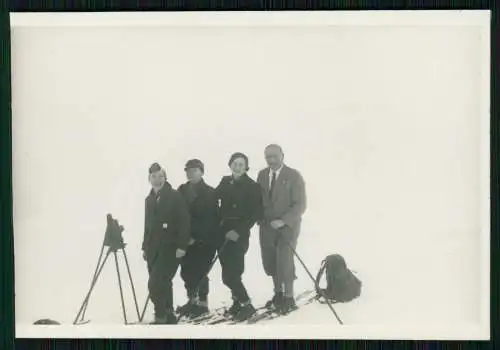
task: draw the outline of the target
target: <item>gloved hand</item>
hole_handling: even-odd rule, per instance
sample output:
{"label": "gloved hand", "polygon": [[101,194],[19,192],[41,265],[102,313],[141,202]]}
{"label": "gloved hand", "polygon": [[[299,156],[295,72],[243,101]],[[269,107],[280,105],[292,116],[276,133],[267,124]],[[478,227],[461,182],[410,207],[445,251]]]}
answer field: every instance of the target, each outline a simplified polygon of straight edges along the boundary
{"label": "gloved hand", "polygon": [[285,224],[282,220],[274,220],[272,221],[271,222],[271,226],[275,229],[279,229],[286,225]]}
{"label": "gloved hand", "polygon": [[228,240],[230,240],[235,242],[239,239],[239,235],[236,231],[232,230],[228,232],[227,231],[226,238]]}
{"label": "gloved hand", "polygon": [[176,251],[176,258],[179,259],[185,256],[186,252],[184,251],[186,250],[178,249]]}

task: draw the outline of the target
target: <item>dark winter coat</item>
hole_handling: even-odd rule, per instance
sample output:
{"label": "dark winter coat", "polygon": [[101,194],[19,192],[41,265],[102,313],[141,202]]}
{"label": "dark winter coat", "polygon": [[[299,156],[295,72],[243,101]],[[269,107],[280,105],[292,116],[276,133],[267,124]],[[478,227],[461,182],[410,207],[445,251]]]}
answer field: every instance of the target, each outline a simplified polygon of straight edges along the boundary
{"label": "dark winter coat", "polygon": [[217,197],[220,201],[219,214],[221,222],[221,234],[224,234],[231,230],[235,231],[243,238],[248,238],[251,229],[257,221],[261,219],[263,210],[262,203],[261,188],[257,183],[245,174],[235,181],[232,176],[224,176],[216,189],[216,193]]}
{"label": "dark winter coat", "polygon": [[[145,223],[144,238],[142,248],[149,259],[154,259],[158,251],[171,249],[173,246],[185,250],[190,239],[190,216],[185,202],[180,193],[174,190],[167,181],[157,195],[152,189],[146,199],[145,214]],[[166,223],[167,228],[163,227]]]}
{"label": "dark winter coat", "polygon": [[213,239],[218,229],[218,225],[219,221],[218,216],[218,200],[215,194],[214,188],[208,185],[202,180],[199,183],[195,184],[186,183],[181,185],[178,190],[185,200],[191,217],[190,227],[191,231],[191,237],[197,241],[208,241],[212,238]]}

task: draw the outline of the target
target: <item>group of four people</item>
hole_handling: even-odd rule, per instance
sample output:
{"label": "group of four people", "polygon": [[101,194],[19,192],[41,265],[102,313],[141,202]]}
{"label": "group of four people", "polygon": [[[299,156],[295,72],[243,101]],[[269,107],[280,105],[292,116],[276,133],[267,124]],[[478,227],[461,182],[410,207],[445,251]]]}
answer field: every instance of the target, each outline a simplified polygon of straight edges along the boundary
{"label": "group of four people", "polygon": [[188,160],[185,170],[188,181],[176,190],[167,182],[165,170],[156,162],[149,168],[149,178],[152,188],[146,199],[144,240],[142,245],[143,255],[147,263],[149,274],[148,288],[155,310],[154,324],[174,324],[177,320],[173,307],[173,294],[172,281],[180,264],[182,277],[187,292],[188,302],[177,310],[180,315],[195,317],[208,312],[207,298],[209,293],[208,272],[217,253],[222,269],[222,281],[231,290],[233,305],[227,310],[228,316],[241,321],[250,317],[256,312],[242,280],[245,264],[245,255],[249,247],[250,230],[257,223],[260,228],[260,241],[262,260],[265,273],[273,279],[274,294],[265,307],[276,309],[280,312],[287,312],[295,308],[293,285],[295,277],[293,250],[296,246],[301,224],[301,218],[306,208],[306,197],[304,180],[298,171],[283,164],[284,154],[280,146],[272,144],[266,147],[265,156],[268,167],[259,172],[257,183],[246,174],[249,169],[248,157],[242,153],[233,153],[228,164],[231,170],[231,176],[224,176],[215,189],[203,182],[204,165],[199,159]]}

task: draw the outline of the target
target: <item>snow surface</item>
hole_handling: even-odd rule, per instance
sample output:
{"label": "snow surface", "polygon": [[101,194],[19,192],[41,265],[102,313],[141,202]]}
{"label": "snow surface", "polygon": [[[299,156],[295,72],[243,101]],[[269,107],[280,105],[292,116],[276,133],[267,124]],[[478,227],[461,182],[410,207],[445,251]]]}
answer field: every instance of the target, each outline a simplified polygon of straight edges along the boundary
{"label": "snow surface", "polygon": [[[341,317],[346,324],[418,323],[428,320],[459,323],[478,319],[476,303],[474,299],[475,283],[470,283],[478,277],[468,276],[467,283],[461,282],[469,264],[459,257],[475,243],[466,236],[455,236],[453,240],[436,234],[423,246],[418,245],[422,238],[412,240],[408,238],[396,240],[396,237],[383,237],[383,233],[372,230],[373,238],[363,237],[363,243],[359,246],[360,237],[337,238],[336,244],[314,244],[314,240],[304,238],[310,235],[321,242],[331,241],[330,233],[304,229],[298,250],[314,275],[317,271],[321,260],[327,253],[340,252],[363,281],[362,296],[353,302],[336,306]],[[48,317],[65,323],[72,322],[89,286],[100,247],[100,235],[94,235],[91,240],[72,242],[71,237],[63,238],[63,244],[71,246],[55,253],[39,235],[23,250],[24,254],[39,257],[34,261],[23,266],[22,259],[16,267],[20,272],[24,268],[36,272],[27,279],[20,274],[18,286],[29,285],[31,290],[17,288],[17,314],[20,322],[32,322],[37,319]],[[91,298],[87,315],[94,323],[122,323],[122,314],[114,262],[109,260]],[[259,306],[272,295],[272,284],[270,279],[265,277],[260,261],[258,239],[254,231],[246,262],[247,268],[244,279],[254,303]],[[124,235],[129,243],[127,251],[141,310],[146,296],[147,271],[139,250],[139,235],[133,237],[128,232]],[[272,321],[279,323],[336,323],[326,305],[315,305],[282,319]],[[220,280],[220,267],[217,263],[210,275],[211,282],[210,307],[217,307],[230,300],[230,293]],[[297,272],[296,293],[311,289],[312,282],[297,261]],[[135,310],[122,262],[122,278],[124,282],[129,321],[135,319]],[[174,280],[176,305],[186,301],[182,281],[178,274]],[[148,308],[146,318],[152,318],[152,309]],[[381,249],[390,240],[392,248]]]}
{"label": "snow surface", "polygon": [[[478,143],[479,130],[476,75],[478,44],[473,29],[400,27],[392,29],[381,26],[262,30],[213,28],[209,29],[107,28],[15,28],[13,34],[14,204],[16,288],[16,322],[25,325],[44,317],[71,324],[89,287],[104,233],[106,213],[111,212],[125,227],[124,238],[141,309],[147,295],[147,270],[140,251],[143,231],[144,199],[148,191],[147,167],[156,160],[166,167],[169,181],[176,187],[184,181],[184,161],[195,156],[205,161],[207,182],[214,186],[228,171],[226,164],[232,151],[243,151],[249,155],[252,178],[264,166],[263,149],[269,142],[283,145],[287,164],[301,171],[307,184],[308,206],[297,250],[314,275],[325,255],[339,252],[364,283],[360,299],[335,307],[347,325],[423,325],[432,322],[450,325],[480,322],[480,251]],[[92,295],[87,315],[95,325],[123,323],[113,260],[109,261]],[[243,279],[256,306],[272,297],[272,284],[261,266],[257,229],[253,229]],[[287,317],[272,321],[277,324],[333,324],[337,322],[325,305],[311,305]],[[217,307],[230,300],[229,290],[222,284],[220,267],[217,263],[211,274],[210,307]],[[312,288],[312,282],[297,262],[296,294]],[[174,281],[175,304],[186,302],[183,285],[178,274]],[[128,283],[124,283],[129,320],[134,320],[134,308]],[[126,281],[123,260],[121,277]]]}

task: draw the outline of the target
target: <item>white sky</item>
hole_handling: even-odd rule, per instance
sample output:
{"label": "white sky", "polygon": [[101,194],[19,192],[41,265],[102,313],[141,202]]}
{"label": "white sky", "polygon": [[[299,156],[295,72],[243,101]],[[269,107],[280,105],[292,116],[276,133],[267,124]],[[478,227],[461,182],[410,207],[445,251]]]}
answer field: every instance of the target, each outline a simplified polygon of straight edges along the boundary
{"label": "white sky", "polygon": [[[15,27],[12,31],[13,57],[14,210],[15,210],[16,314],[18,322],[31,322],[53,312],[69,320],[75,314],[88,286],[102,238],[106,212],[112,212],[126,226],[125,239],[142,304],[146,278],[139,251],[143,229],[143,200],[148,190],[147,169],[156,160],[166,167],[169,180],[176,187],[185,180],[183,171],[185,160],[196,157],[206,162],[206,181],[214,186],[227,172],[230,153],[244,151],[250,157],[251,176],[265,166],[263,150],[268,143],[282,144],[286,156],[286,163],[299,170],[307,181],[308,207],[298,248],[315,272],[324,255],[335,252],[345,255],[354,270],[361,274],[373,312],[367,317],[366,307],[350,317],[355,324],[425,322],[428,317],[447,323],[480,322],[480,116],[483,111],[481,96],[489,90],[482,85],[482,28],[473,26],[383,26],[286,27]],[[246,279],[250,293],[263,300],[271,295],[270,282],[263,278],[256,231],[247,259]],[[113,316],[103,313],[102,322],[121,322],[118,300]],[[112,270],[107,278],[109,295],[118,296]],[[298,264],[304,289],[311,286]],[[104,308],[108,296],[94,303]],[[184,298],[182,286],[178,286],[177,299]],[[269,282],[266,290],[256,280]],[[212,280],[220,280],[215,270]],[[228,297],[212,297],[219,302]]]}

